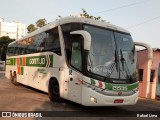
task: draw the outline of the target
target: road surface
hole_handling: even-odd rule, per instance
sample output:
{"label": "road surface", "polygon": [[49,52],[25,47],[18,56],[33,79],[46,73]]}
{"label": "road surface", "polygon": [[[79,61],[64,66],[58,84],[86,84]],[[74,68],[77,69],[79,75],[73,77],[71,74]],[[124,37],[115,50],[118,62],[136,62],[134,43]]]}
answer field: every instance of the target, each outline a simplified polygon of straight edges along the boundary
{"label": "road surface", "polygon": [[[132,106],[130,105],[126,106],[106,107],[86,107],[72,102],[66,101],[62,103],[51,102],[49,99],[47,94],[43,92],[21,85],[16,86],[11,83],[9,79],[5,78],[4,73],[4,71],[0,71],[0,110],[2,115],[2,112],[13,112],[22,114],[24,112],[30,113],[35,112],[40,115],[41,113],[42,118],[26,118],[27,120],[30,119],[34,120],[45,119],[53,119],[50,117],[54,117],[55,120],[60,120],[58,119],[65,120],[63,119],[70,120],[82,120],[80,119],[87,120],[106,120],[107,118],[113,120],[119,120],[121,116],[121,120],[140,119],[145,119],[143,120],[149,119],[160,120],[160,101],[156,100],[150,100],[139,98],[138,102],[137,104]],[[18,118],[12,118],[12,120],[17,120]],[[3,118],[4,120],[9,118]]]}

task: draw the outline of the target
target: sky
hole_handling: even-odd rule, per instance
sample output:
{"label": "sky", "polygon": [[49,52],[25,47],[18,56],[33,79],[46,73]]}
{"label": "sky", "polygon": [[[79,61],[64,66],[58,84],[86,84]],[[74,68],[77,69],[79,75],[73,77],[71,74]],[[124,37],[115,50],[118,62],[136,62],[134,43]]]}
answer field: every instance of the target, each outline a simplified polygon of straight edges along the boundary
{"label": "sky", "polygon": [[142,42],[151,45],[151,47],[156,48],[160,48],[160,0],[24,0],[0,0],[0,16],[2,19],[3,17],[5,22],[12,22],[14,21],[26,24],[27,27],[30,24],[35,24],[35,22],[39,19],[46,18],[47,22],[48,23],[55,20],[60,16],[64,17],[72,15],[78,15],[82,13],[82,8],[86,10],[89,14],[95,16],[99,16],[104,20],[120,27],[127,29],[131,34],[134,41],[138,42]]}

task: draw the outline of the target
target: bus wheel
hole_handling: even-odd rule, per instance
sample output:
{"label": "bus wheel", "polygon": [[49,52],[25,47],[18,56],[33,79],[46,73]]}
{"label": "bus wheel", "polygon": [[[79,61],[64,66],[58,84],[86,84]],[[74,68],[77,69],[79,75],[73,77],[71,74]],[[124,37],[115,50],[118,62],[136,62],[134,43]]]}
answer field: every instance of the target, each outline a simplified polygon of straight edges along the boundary
{"label": "bus wheel", "polygon": [[12,76],[11,81],[14,85],[19,85],[19,83],[17,81],[17,76],[15,71],[14,71]]}
{"label": "bus wheel", "polygon": [[52,79],[49,83],[48,92],[49,97],[51,101],[60,102],[63,100],[60,98],[60,94],[59,85],[56,79]]}

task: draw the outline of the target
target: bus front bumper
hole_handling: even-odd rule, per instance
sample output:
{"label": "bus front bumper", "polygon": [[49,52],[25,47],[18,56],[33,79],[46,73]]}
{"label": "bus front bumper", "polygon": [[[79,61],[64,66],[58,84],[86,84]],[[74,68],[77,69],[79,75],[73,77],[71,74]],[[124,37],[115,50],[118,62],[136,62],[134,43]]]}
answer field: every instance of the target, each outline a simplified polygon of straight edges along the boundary
{"label": "bus front bumper", "polygon": [[127,105],[133,105],[137,103],[138,97],[139,92],[138,91],[134,94],[129,96],[110,96],[104,95],[93,90],[84,86],[82,88],[82,105],[87,106],[112,106]]}

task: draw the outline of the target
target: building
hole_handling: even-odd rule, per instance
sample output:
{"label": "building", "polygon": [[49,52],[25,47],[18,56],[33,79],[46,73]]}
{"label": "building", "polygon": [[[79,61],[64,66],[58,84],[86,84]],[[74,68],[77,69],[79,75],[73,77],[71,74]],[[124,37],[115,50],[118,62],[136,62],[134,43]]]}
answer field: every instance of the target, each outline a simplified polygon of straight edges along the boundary
{"label": "building", "polygon": [[[151,58],[147,56],[149,56],[148,51],[147,49],[142,50],[138,51],[137,50],[138,59],[139,75],[139,96],[144,98],[155,99],[159,96],[160,96],[160,49],[156,48],[157,49],[153,49],[153,57]],[[151,60],[152,58],[152,61],[150,65],[148,61],[150,61]]]}
{"label": "building", "polygon": [[26,32],[26,28],[25,24],[23,24],[18,22],[14,22],[8,23],[10,22],[4,22],[3,18],[0,18],[0,37],[4,36],[8,36],[12,39],[16,39],[16,40],[21,38],[21,37],[25,36]]}

